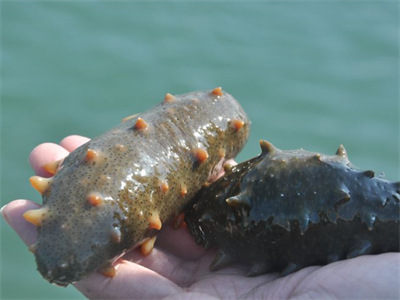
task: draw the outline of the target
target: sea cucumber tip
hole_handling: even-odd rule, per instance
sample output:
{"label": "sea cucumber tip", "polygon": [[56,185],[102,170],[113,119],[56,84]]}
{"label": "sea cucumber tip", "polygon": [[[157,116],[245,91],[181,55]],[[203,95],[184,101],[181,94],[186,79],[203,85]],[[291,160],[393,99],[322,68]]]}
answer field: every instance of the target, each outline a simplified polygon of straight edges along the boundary
{"label": "sea cucumber tip", "polygon": [[42,224],[46,210],[46,209],[42,207],[42,208],[30,210],[26,211],[23,215],[23,218],[27,221],[35,225],[35,226],[39,226]]}
{"label": "sea cucumber tip", "polygon": [[90,205],[95,206],[101,205],[103,202],[104,201],[102,196],[98,193],[94,192],[95,193],[90,193],[87,197],[87,201]]}
{"label": "sea cucumber tip", "polygon": [[347,202],[349,200],[350,200],[351,197],[349,193],[344,190],[341,190],[339,191],[340,195],[340,199]]}
{"label": "sea cucumber tip", "polygon": [[92,161],[96,159],[98,156],[98,152],[92,149],[88,149],[86,154],[86,158],[88,161]]}
{"label": "sea cucumber tip", "polygon": [[154,247],[155,242],[157,237],[155,236],[151,238],[142,243],[141,247],[141,251],[144,256],[146,256],[150,254]]}
{"label": "sea cucumber tip", "polygon": [[218,87],[212,90],[212,94],[219,96],[223,96],[223,92],[221,87]]}
{"label": "sea cucumber tip", "polygon": [[246,200],[238,196],[233,196],[229,198],[228,198],[225,200],[228,205],[234,207],[243,207],[248,206],[248,204]]}
{"label": "sea cucumber tip", "polygon": [[226,155],[226,150],[222,148],[221,147],[218,151],[218,153],[221,158],[224,158]]}
{"label": "sea cucumber tip", "polygon": [[260,145],[262,152],[262,154],[266,154],[275,152],[276,148],[269,142],[265,140],[260,140]]}
{"label": "sea cucumber tip", "polygon": [[163,193],[167,193],[169,189],[169,186],[167,182],[163,181],[160,183],[160,188]]}
{"label": "sea cucumber tip", "polygon": [[373,178],[375,176],[375,172],[371,170],[367,170],[362,172],[366,177]]}
{"label": "sea cucumber tip", "polygon": [[343,145],[340,145],[337,150],[336,153],[336,155],[346,158],[348,158],[347,152]]}
{"label": "sea cucumber tip", "polygon": [[231,120],[231,126],[236,132],[240,131],[240,130],[244,125],[244,121],[243,121],[239,119],[235,119]]}
{"label": "sea cucumber tip", "polygon": [[167,103],[171,103],[177,100],[176,99],[172,94],[168,93],[167,93],[164,99],[164,102]]}
{"label": "sea cucumber tip", "polygon": [[184,225],[185,224],[184,219],[184,213],[182,212],[180,213],[176,216],[172,222],[172,224],[174,228],[174,229],[178,229]]}
{"label": "sea cucumber tip", "polygon": [[313,161],[314,160],[320,162],[322,162],[322,158],[320,154],[318,153],[312,156]]}
{"label": "sea cucumber tip", "polygon": [[211,183],[210,182],[206,182],[203,184],[203,188],[207,188]]}
{"label": "sea cucumber tip", "polygon": [[148,128],[148,123],[146,121],[139,117],[136,122],[134,126],[134,128],[140,130],[144,130]]}
{"label": "sea cucumber tip", "polygon": [[225,251],[220,250],[216,255],[214,259],[210,265],[209,268],[211,271],[215,271],[228,265],[233,262],[233,258],[229,255],[224,252]]}
{"label": "sea cucumber tip", "polygon": [[116,268],[113,266],[108,266],[110,267],[106,267],[100,270],[99,270],[101,274],[105,276],[106,277],[111,277],[109,278],[115,277],[117,272],[116,273]]}
{"label": "sea cucumber tip", "polygon": [[38,176],[33,176],[29,178],[29,180],[31,184],[37,191],[43,195],[45,191],[49,188],[51,182],[51,178],[45,178]]}
{"label": "sea cucumber tip", "polygon": [[201,148],[196,148],[194,151],[194,153],[198,163],[200,164],[204,162],[208,159],[209,155],[207,151]]}
{"label": "sea cucumber tip", "polygon": [[228,173],[232,171],[233,165],[228,163],[227,163],[223,166],[225,173]]}
{"label": "sea cucumber tip", "polygon": [[38,244],[34,243],[28,247],[28,249],[30,252],[35,254],[37,250],[37,245]]}
{"label": "sea cucumber tip", "polygon": [[371,253],[371,252],[373,248],[371,242],[367,240],[360,240],[362,241],[358,241],[356,244],[350,251],[347,255],[346,258],[348,258],[348,259],[363,255]]}
{"label": "sea cucumber tip", "polygon": [[184,197],[187,193],[187,188],[185,184],[181,184],[181,188],[180,193],[181,197]]}
{"label": "sea cucumber tip", "polygon": [[153,229],[160,230],[162,226],[162,222],[161,221],[158,213],[154,212],[149,219],[150,224],[149,227],[151,229]]}
{"label": "sea cucumber tip", "polygon": [[121,230],[118,228],[113,227],[110,232],[110,237],[112,241],[116,243],[120,243],[121,241]]}
{"label": "sea cucumber tip", "polygon": [[253,265],[247,270],[246,275],[248,277],[254,277],[262,274],[267,272],[270,268],[270,265],[265,263],[256,263]]}
{"label": "sea cucumber tip", "polygon": [[61,164],[61,162],[64,160],[56,160],[58,161],[54,161],[47,163],[43,166],[44,170],[51,174],[51,175],[55,175],[56,174],[58,169]]}
{"label": "sea cucumber tip", "polygon": [[302,268],[302,265],[298,263],[295,263],[289,262],[280,274],[281,276],[285,276],[290,274]]}

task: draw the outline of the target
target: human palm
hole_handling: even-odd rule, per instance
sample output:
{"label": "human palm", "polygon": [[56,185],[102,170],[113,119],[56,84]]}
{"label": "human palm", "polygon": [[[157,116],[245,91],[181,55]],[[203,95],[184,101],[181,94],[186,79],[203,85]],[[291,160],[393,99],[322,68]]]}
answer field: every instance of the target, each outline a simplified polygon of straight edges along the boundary
{"label": "human palm", "polygon": [[[238,264],[211,273],[208,268],[215,255],[215,250],[206,251],[195,244],[186,227],[176,229],[166,224],[159,233],[155,247],[148,256],[144,256],[137,250],[127,253],[116,263],[117,274],[113,279],[96,272],[73,285],[89,299],[400,299],[400,253],[392,253],[370,256],[363,256],[330,264],[326,266],[315,266],[309,267],[281,278],[277,273],[266,274],[258,277],[245,277],[246,268]],[[89,139],[78,136],[70,136],[61,141],[60,145],[45,143],[35,148],[30,155],[30,162],[36,174],[45,177],[51,176],[42,168],[47,163],[61,159]],[[24,200],[15,200],[2,209],[2,215],[27,245],[33,244],[37,238],[36,227],[24,220],[22,216],[25,211],[40,207],[35,202]]]}

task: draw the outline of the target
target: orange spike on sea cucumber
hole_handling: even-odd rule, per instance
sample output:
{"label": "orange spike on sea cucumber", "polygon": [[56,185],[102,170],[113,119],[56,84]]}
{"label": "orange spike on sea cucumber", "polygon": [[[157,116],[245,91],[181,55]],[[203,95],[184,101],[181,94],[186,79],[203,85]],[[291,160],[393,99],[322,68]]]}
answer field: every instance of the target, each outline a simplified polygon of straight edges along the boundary
{"label": "orange spike on sea cucumber", "polygon": [[37,176],[33,176],[29,178],[29,180],[31,184],[39,193],[43,194],[49,187],[52,179],[50,178],[45,178]]}
{"label": "orange spike on sea cucumber", "polygon": [[185,184],[181,184],[181,188],[180,193],[181,197],[184,197],[187,193],[187,186]]}
{"label": "orange spike on sea cucumber", "polygon": [[194,154],[199,164],[200,164],[207,160],[209,156],[207,151],[201,148],[197,148],[195,149],[194,150]]}
{"label": "orange spike on sea cucumber", "polygon": [[176,229],[180,228],[180,227],[184,226],[184,220],[185,214],[182,212],[178,214],[174,219],[172,223],[173,227]]}
{"label": "orange spike on sea cucumber", "polygon": [[100,270],[101,274],[107,277],[113,278],[116,274],[116,268],[112,266],[108,266],[110,267],[106,267]]}
{"label": "orange spike on sea cucumber", "polygon": [[92,149],[88,149],[86,155],[86,159],[89,161],[95,160],[98,156],[98,152]]}
{"label": "orange spike on sea cucumber", "polygon": [[152,229],[160,230],[162,226],[162,222],[161,221],[158,213],[156,212],[155,212],[149,217],[149,221],[150,223],[149,228]]}
{"label": "orange spike on sea cucumber", "polygon": [[207,188],[211,183],[212,182],[205,182],[202,187]]}
{"label": "orange spike on sea cucumber", "polygon": [[103,197],[98,193],[94,192],[92,193],[90,193],[87,197],[87,201],[90,205],[95,206],[101,205],[104,201]]}
{"label": "orange spike on sea cucumber", "polygon": [[39,226],[41,225],[47,211],[47,209],[42,207],[42,208],[30,210],[26,211],[23,215],[23,218],[27,221],[35,225],[35,226]]}
{"label": "orange spike on sea cucumber", "polygon": [[226,150],[222,148],[221,147],[218,151],[220,157],[223,158],[226,156]]}
{"label": "orange spike on sea cucumber", "polygon": [[142,243],[141,248],[141,250],[142,254],[146,256],[150,254],[154,247],[155,242],[157,237],[155,236],[151,238]]}
{"label": "orange spike on sea cucumber", "polygon": [[161,182],[160,183],[160,188],[163,193],[167,193],[169,189],[169,186],[167,182],[163,181]]}
{"label": "orange spike on sea cucumber", "polygon": [[219,96],[223,96],[222,88],[220,87],[215,88],[213,91],[212,89],[212,94]]}
{"label": "orange spike on sea cucumber", "polygon": [[236,132],[240,131],[240,130],[244,125],[244,121],[243,121],[239,119],[233,119],[231,122],[231,126]]}
{"label": "orange spike on sea cucumber", "polygon": [[176,101],[176,99],[172,94],[168,93],[167,93],[164,99],[164,102],[167,103],[171,103]]}
{"label": "orange spike on sea cucumber", "polygon": [[34,243],[28,247],[28,249],[30,252],[35,254],[37,250],[37,245],[38,244]]}
{"label": "orange spike on sea cucumber", "polygon": [[136,122],[134,126],[134,128],[140,130],[144,130],[148,128],[148,123],[141,118],[139,117]]}
{"label": "orange spike on sea cucumber", "polygon": [[110,232],[110,237],[112,241],[116,243],[120,243],[121,241],[121,230],[118,228],[113,227]]}
{"label": "orange spike on sea cucumber", "polygon": [[57,172],[57,171],[63,160],[63,159],[55,161],[54,161],[47,163],[43,166],[44,170],[51,174],[51,175],[55,175]]}

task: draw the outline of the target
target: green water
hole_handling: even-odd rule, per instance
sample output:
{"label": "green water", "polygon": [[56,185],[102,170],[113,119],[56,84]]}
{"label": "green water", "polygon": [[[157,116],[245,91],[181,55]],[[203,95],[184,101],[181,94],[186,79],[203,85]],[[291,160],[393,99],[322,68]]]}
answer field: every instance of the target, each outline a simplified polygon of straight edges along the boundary
{"label": "green water", "polygon": [[[252,121],[252,132],[249,142],[237,160],[243,160],[259,153],[258,139],[267,139],[282,149],[302,148],[332,154],[340,144],[344,144],[353,163],[362,168],[385,172],[389,179],[399,179],[399,5],[397,1],[340,1],[205,2],[83,1],[1,1],[1,205],[18,198],[41,200],[27,180],[33,173],[28,164],[28,156],[32,148],[45,141],[58,142],[67,135],[78,134],[94,137],[120,121],[125,116],[146,110],[161,101],[167,92],[176,94],[221,86],[240,101]],[[33,256],[5,223],[1,219],[1,299],[83,299],[73,287],[63,288],[52,286],[42,279],[36,269]]]}

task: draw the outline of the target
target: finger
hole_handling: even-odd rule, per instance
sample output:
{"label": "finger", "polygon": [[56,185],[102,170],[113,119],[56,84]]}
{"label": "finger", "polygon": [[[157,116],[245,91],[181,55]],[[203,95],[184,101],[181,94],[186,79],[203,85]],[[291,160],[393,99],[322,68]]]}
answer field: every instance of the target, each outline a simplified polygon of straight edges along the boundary
{"label": "finger", "polygon": [[90,140],[89,138],[78,135],[72,135],[65,138],[60,142],[60,146],[61,146],[70,152],[74,151],[75,149],[86,143]]}
{"label": "finger", "polygon": [[189,231],[186,226],[175,230],[171,224],[166,224],[162,229],[158,235],[156,243],[157,246],[160,247],[185,260],[195,260],[202,257],[209,252],[205,250],[200,246],[196,245],[194,238],[190,235]]}
{"label": "finger", "polygon": [[[131,262],[122,260],[120,264],[116,265],[117,271],[117,275],[111,279],[96,272],[90,275],[90,277],[75,284],[77,288],[90,298],[106,298],[117,295],[122,299],[129,299],[134,293],[138,294],[137,298],[144,298],[146,283],[149,291],[156,281],[162,291],[158,294],[153,291],[150,293],[148,298],[161,298],[169,295],[168,292],[177,292],[179,289],[173,282],[154,272]],[[23,241],[23,242],[29,246],[35,243],[37,239],[37,230],[35,226],[24,219],[23,215],[27,210],[40,208],[39,204],[26,200],[15,200],[3,207],[1,213],[6,222],[13,228]],[[141,276],[141,281],[145,280],[144,285],[138,283],[134,284],[132,278],[136,279],[136,276]],[[129,286],[129,289],[121,288],[125,285]],[[141,254],[140,258],[144,258]],[[120,294],[121,290],[124,293]]]}
{"label": "finger", "polygon": [[96,272],[92,274],[86,279],[80,281],[74,284],[75,287],[85,295],[88,299],[160,299],[178,293],[182,292],[182,289],[168,279],[157,273],[144,267],[128,261],[123,260],[117,267],[117,274],[112,278],[108,278]]}
{"label": "finger", "polygon": [[45,170],[44,166],[52,162],[64,159],[69,153],[67,150],[59,145],[52,143],[43,143],[34,148],[31,153],[29,159],[31,165],[35,173],[40,176],[45,177],[51,177],[53,174]]}
{"label": "finger", "polygon": [[37,175],[45,177],[50,177],[54,174],[46,170],[45,166],[52,162],[61,160],[65,158],[69,153],[89,140],[88,138],[76,135],[65,137],[59,145],[52,143],[44,143],[39,145],[33,149],[30,155],[29,160],[32,167]]}
{"label": "finger", "polygon": [[[151,286],[156,283],[160,288],[159,292],[152,291],[147,298],[161,298],[169,295],[168,292],[175,293],[180,290],[174,283],[155,272],[128,261],[123,261],[116,266],[117,270],[117,275],[111,279],[95,272],[90,277],[75,284],[79,290],[90,298],[106,298],[118,295],[122,299],[129,299],[134,294],[138,294],[137,298],[145,298],[146,290],[146,283],[148,289],[151,290]],[[26,200],[16,200],[3,207],[1,214],[6,221],[16,232],[28,247],[37,241],[37,230],[35,226],[24,219],[23,215],[27,210],[40,208],[39,204]],[[143,283],[132,284],[138,275]],[[129,289],[123,288],[125,286],[129,286]]]}
{"label": "finger", "polygon": [[212,173],[208,179],[209,184],[210,183],[213,182],[217,180],[221,177],[225,175],[225,173],[224,166],[229,165],[234,166],[238,164],[232,159],[229,159],[225,161],[221,161],[216,167],[216,171],[217,170],[219,171],[216,173]]}
{"label": "finger", "polygon": [[210,294],[199,292],[186,292],[181,294],[169,296],[163,299],[164,300],[186,300],[191,299],[196,300],[194,299],[209,300],[219,300],[222,298],[221,297],[209,295]]}
{"label": "finger", "polygon": [[233,159],[229,159],[229,161],[228,159],[226,163],[228,163],[232,165],[233,166],[237,165],[238,163]]}
{"label": "finger", "polygon": [[36,227],[32,224],[28,222],[23,218],[23,214],[28,210],[35,209],[39,209],[40,205],[34,202],[26,200],[15,200],[8,204],[2,208],[1,213],[6,222],[11,226],[24,242],[26,244],[29,246],[35,242],[37,238],[37,231]]}
{"label": "finger", "polygon": [[145,256],[137,249],[128,253],[121,258],[124,260],[129,261],[140,265],[152,270],[161,275],[167,278],[176,284],[181,287],[188,287],[192,285],[200,275],[210,274],[208,266],[209,266],[215,254],[212,250],[206,255],[196,260],[187,261],[178,256],[172,254],[164,249],[158,248],[154,248],[150,254]]}
{"label": "finger", "polygon": [[[233,166],[237,165],[237,162],[233,159],[229,159],[224,163],[224,167],[225,165],[229,165]],[[217,175],[217,178],[214,180],[216,180],[225,175],[225,171],[223,167]]]}
{"label": "finger", "polygon": [[298,281],[298,286],[292,290],[291,296],[295,299],[303,299],[311,295],[315,298],[323,298],[329,296],[330,298],[341,299],[349,298],[356,299],[400,299],[400,291],[399,287],[400,277],[400,253],[384,253],[386,254],[360,256],[355,258],[336,262],[320,268],[301,281]]}

